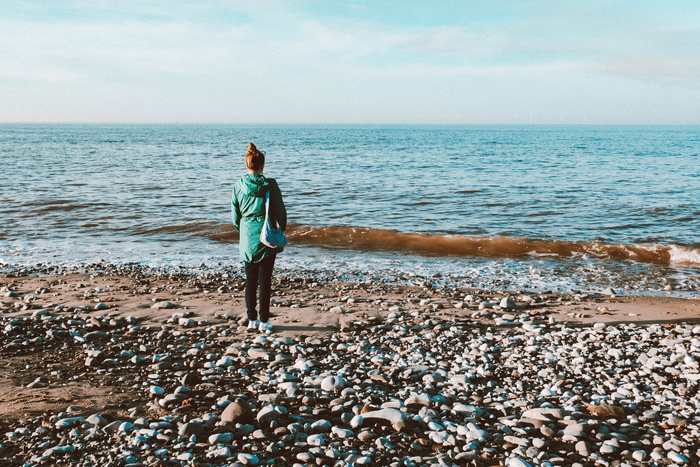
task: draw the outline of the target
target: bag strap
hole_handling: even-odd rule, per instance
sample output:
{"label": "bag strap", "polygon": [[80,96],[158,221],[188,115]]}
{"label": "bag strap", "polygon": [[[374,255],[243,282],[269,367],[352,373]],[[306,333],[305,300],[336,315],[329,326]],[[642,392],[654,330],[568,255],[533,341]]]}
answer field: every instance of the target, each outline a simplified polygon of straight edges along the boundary
{"label": "bag strap", "polygon": [[271,204],[270,199],[270,190],[267,190],[265,196],[265,218],[268,223],[273,227],[275,228],[279,228],[279,225],[277,221],[269,216],[270,204]]}
{"label": "bag strap", "polygon": [[268,217],[269,215],[270,195],[270,190],[267,190],[265,196],[265,216]]}

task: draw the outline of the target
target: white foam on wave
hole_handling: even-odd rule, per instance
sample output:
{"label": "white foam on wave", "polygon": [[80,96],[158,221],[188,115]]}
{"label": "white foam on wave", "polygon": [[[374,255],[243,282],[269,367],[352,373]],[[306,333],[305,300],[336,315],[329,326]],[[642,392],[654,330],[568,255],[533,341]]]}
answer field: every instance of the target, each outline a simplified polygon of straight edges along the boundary
{"label": "white foam on wave", "polygon": [[668,250],[670,255],[670,264],[678,265],[695,266],[700,266],[700,250],[691,249],[673,245],[671,245]]}

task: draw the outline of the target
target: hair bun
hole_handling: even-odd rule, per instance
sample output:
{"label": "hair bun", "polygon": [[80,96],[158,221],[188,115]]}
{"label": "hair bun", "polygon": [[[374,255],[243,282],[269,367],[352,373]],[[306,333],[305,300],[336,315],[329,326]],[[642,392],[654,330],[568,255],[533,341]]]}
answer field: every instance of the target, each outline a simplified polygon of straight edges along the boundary
{"label": "hair bun", "polygon": [[251,141],[248,146],[248,151],[251,152],[256,152],[257,150],[256,146]]}

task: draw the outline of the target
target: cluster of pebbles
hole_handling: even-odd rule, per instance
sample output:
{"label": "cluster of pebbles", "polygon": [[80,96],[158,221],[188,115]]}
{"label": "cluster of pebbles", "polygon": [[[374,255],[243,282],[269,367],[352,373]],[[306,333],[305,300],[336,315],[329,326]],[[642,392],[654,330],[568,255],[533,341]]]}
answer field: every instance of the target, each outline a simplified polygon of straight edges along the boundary
{"label": "cluster of pebbles", "polygon": [[[235,318],[219,323],[197,321],[175,312],[163,325],[146,324],[130,316],[83,314],[79,310],[45,306],[24,317],[0,316],[0,359],[32,354],[58,356],[67,363],[62,371],[51,371],[23,383],[30,388],[47,388],[78,380],[132,394],[131,400],[118,410],[66,406],[65,410],[0,422],[0,465],[153,466],[335,465],[412,466],[434,465],[507,466],[633,466],[698,465],[700,461],[700,325],[684,324],[566,326],[515,311],[502,315],[498,323],[483,324],[471,319],[436,319],[428,299],[411,308],[395,306],[386,318],[368,317],[348,322],[340,329],[320,335],[288,337],[250,332]],[[29,300],[6,289],[2,294],[17,302]],[[16,382],[25,370],[17,369]]]}

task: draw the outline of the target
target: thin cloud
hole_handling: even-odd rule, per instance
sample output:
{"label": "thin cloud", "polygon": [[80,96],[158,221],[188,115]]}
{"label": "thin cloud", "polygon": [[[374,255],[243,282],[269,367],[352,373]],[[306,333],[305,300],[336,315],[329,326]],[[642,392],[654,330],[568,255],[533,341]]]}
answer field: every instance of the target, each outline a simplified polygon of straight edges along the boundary
{"label": "thin cloud", "polygon": [[688,86],[700,88],[700,59],[667,59],[643,56],[635,57],[622,57],[609,62],[580,65],[579,70],[588,72],[612,75],[661,85]]}
{"label": "thin cloud", "polygon": [[380,115],[382,120],[436,121],[447,114],[450,121],[473,121],[472,108],[499,118],[516,98],[525,103],[550,101],[553,88],[569,108],[603,108],[611,106],[609,96],[619,95],[631,101],[640,95],[634,83],[644,83],[650,110],[657,94],[661,106],[672,106],[669,92],[685,102],[697,102],[700,50],[697,14],[681,12],[660,14],[660,7],[644,3],[632,10],[604,2],[540,2],[534,3],[484,2],[417,7],[412,2],[354,3],[340,8],[332,3],[216,0],[195,3],[170,0],[113,2],[80,0],[39,3],[10,1],[2,4],[7,13],[0,18],[0,92],[11,96],[15,107],[0,111],[0,120],[11,120],[16,109],[58,116],[69,95],[76,106],[108,120],[111,108],[118,119],[140,119],[128,97],[131,93],[151,119],[178,120],[190,117],[200,120],[238,121],[254,114],[256,121],[334,121],[361,120],[363,114]]}

